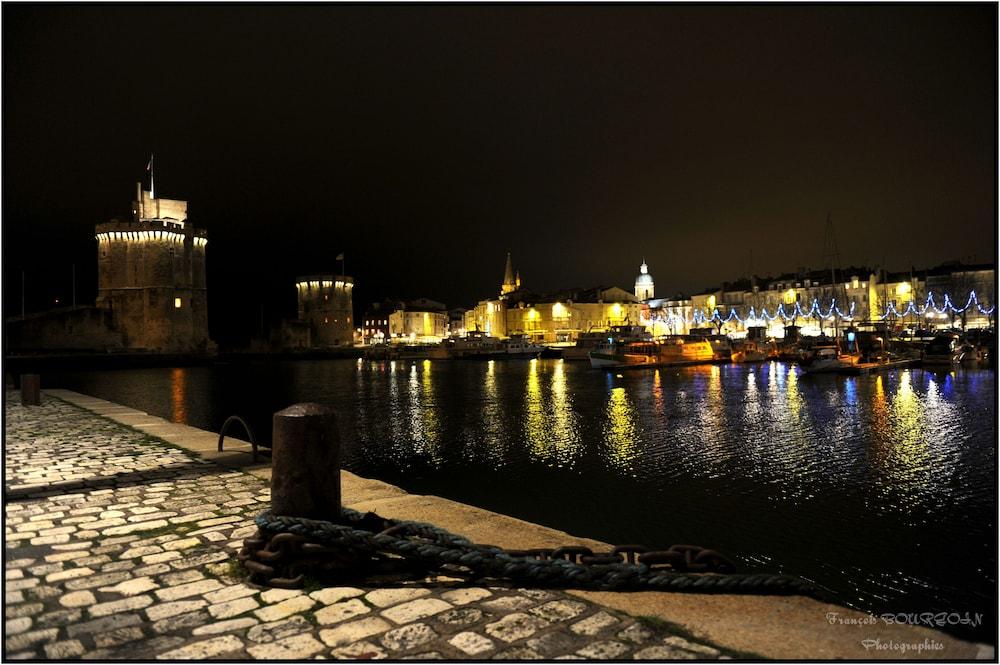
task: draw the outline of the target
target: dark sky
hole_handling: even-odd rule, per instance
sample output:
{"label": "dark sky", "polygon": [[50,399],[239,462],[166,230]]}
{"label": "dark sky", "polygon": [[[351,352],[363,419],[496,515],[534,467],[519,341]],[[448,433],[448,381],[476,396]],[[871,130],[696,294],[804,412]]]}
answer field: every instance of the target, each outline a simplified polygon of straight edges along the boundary
{"label": "dark sky", "polygon": [[823,265],[823,228],[828,211],[835,222],[842,264],[885,263],[894,270],[959,258],[992,261],[996,240],[997,5],[891,6],[31,6],[3,5],[3,247],[6,314],[20,310],[20,270],[26,271],[29,311],[70,295],[71,264],[76,264],[79,301],[92,301],[96,290],[94,224],[126,212],[151,151],[155,151],[158,194],[188,200],[190,220],[209,230],[209,298],[212,336],[226,343],[256,330],[261,302],[269,317],[294,314],[294,275],[340,269],[333,257],[345,250],[348,272],[357,278],[356,309],[385,296],[426,297],[463,307],[496,293],[508,248],[527,286],[538,291],[615,284],[629,288],[645,255],[659,295],[691,291],[748,274],[773,273]]}

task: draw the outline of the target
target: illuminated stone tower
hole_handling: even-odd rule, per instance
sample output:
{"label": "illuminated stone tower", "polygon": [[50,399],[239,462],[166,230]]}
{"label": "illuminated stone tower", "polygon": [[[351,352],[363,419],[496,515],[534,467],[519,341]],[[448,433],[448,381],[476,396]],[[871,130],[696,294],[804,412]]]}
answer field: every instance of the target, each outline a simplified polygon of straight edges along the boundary
{"label": "illuminated stone tower", "polygon": [[636,278],[634,287],[635,291],[635,297],[641,302],[654,298],[654,282],[653,278],[648,272],[648,267],[643,258],[640,268],[640,273]]}
{"label": "illuminated stone tower", "polygon": [[114,220],[95,226],[98,245],[98,289],[97,306],[110,311],[114,328],[123,334],[126,348],[156,352],[200,352],[214,347],[208,336],[206,275],[205,270],[206,232],[187,223],[187,201],[156,198],[137,183],[131,221]]}
{"label": "illuminated stone tower", "polygon": [[352,309],[353,278],[340,275],[313,275],[298,278],[296,283],[298,298],[298,319],[309,324],[310,334],[310,347],[327,347],[353,344]]}

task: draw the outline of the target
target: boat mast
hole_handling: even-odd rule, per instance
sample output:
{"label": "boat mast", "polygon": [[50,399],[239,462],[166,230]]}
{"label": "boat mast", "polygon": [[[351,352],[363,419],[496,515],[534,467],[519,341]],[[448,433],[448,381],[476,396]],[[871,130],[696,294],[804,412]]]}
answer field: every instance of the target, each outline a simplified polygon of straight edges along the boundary
{"label": "boat mast", "polygon": [[[836,272],[840,262],[840,255],[835,236],[834,228],[831,214],[828,212],[826,223],[824,243],[824,251],[823,258],[830,270],[831,278],[831,309],[837,298],[837,285],[838,285]],[[839,318],[834,313],[834,338],[838,340],[839,347]]]}

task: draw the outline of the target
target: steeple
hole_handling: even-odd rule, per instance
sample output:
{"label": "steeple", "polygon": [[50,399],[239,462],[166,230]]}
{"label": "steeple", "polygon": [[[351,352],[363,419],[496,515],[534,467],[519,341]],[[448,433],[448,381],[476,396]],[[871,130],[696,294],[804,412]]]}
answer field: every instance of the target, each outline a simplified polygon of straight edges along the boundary
{"label": "steeple", "polygon": [[504,280],[501,286],[500,295],[502,297],[518,288],[519,276],[516,279],[512,264],[510,252],[507,253]]}

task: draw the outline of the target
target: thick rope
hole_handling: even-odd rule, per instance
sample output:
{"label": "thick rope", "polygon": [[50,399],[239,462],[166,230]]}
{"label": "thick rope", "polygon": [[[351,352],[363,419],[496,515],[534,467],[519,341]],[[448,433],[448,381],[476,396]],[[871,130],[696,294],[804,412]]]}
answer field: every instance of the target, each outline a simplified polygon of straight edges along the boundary
{"label": "thick rope", "polygon": [[380,534],[354,527],[351,523],[360,523],[364,515],[344,507],[343,514],[344,524],[264,513],[255,518],[257,526],[265,533],[291,533],[319,542],[369,554],[388,553],[415,560],[435,569],[448,564],[462,566],[481,577],[500,578],[541,586],[557,586],[606,590],[661,590],[706,593],[735,593],[781,595],[804,595],[821,598],[819,590],[807,581],[795,576],[763,573],[747,574],[691,574],[651,568],[645,564],[618,563],[582,565],[563,559],[538,559],[528,556],[515,556],[495,546],[475,544],[460,536],[426,523],[384,520],[391,527]]}

